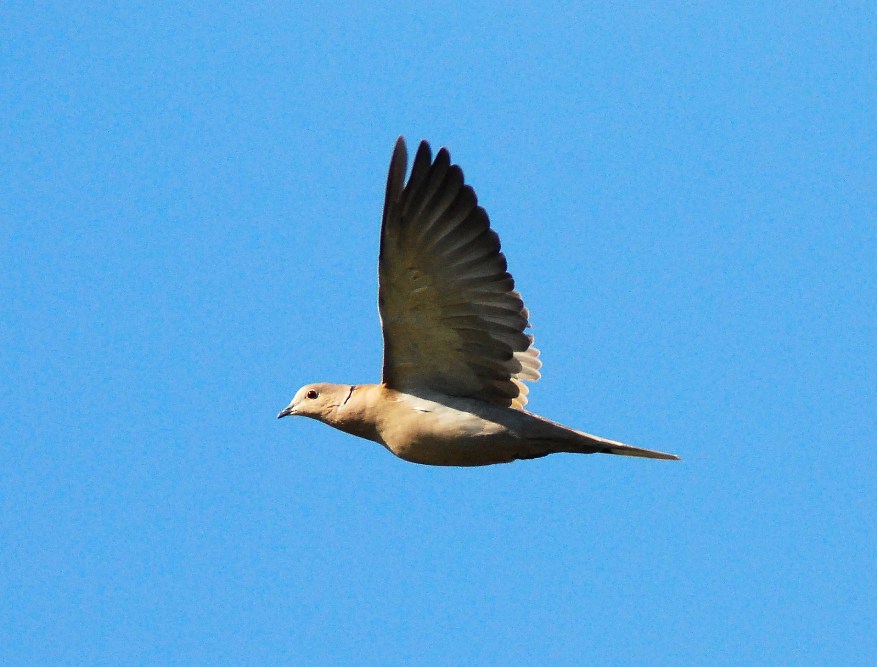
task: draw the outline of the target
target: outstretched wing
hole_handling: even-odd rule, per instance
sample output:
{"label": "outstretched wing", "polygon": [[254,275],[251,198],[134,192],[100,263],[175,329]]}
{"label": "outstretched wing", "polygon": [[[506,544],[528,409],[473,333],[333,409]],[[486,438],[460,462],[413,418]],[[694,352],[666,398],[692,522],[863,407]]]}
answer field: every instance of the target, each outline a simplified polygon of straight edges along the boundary
{"label": "outstretched wing", "polygon": [[529,315],[509,273],[497,234],[490,229],[488,217],[471,187],[465,184],[461,167],[451,164],[448,150],[441,148],[433,161],[429,144],[424,140],[417,150],[410,177],[406,185],[407,151],[403,137],[398,138],[390,165],[382,226],[379,268],[379,304],[384,342],[383,383],[398,390],[429,389],[450,395],[471,397],[502,406],[522,408],[526,402],[527,388],[522,381],[537,381],[541,364],[531,336],[524,333]]}

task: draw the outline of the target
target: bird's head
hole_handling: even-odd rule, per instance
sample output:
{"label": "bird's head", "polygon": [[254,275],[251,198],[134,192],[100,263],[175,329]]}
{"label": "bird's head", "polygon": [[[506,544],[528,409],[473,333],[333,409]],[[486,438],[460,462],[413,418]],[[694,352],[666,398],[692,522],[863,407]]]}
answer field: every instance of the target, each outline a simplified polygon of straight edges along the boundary
{"label": "bird's head", "polygon": [[350,385],[341,385],[326,383],[307,384],[299,389],[287,407],[280,412],[277,417],[280,418],[291,415],[304,416],[323,421],[344,402],[351,389]]}

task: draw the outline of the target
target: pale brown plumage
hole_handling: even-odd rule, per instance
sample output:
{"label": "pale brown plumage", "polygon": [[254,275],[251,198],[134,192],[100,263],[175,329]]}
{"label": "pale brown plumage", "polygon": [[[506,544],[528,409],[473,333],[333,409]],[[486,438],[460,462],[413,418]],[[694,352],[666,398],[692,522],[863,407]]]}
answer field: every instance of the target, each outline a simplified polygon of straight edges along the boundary
{"label": "pale brown plumage", "polygon": [[537,381],[541,364],[531,336],[525,333],[530,317],[508,271],[497,234],[490,229],[488,216],[443,147],[433,160],[428,142],[420,144],[406,185],[407,151],[401,136],[396,144],[389,170],[381,235],[379,270],[379,306],[384,339],[383,382],[379,385],[339,385],[324,383],[305,385],[278,417],[295,414],[314,418],[346,432],[378,442],[407,461],[437,465],[483,465],[544,456],[554,452],[607,453],[676,460],[676,455],[638,448],[576,431],[523,410],[528,391],[523,381]]}

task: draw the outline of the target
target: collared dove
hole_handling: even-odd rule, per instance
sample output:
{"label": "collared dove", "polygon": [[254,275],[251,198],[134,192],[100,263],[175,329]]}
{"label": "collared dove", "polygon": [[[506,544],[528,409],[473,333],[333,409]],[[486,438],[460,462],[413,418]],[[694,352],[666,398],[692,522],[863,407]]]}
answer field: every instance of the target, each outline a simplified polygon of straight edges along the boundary
{"label": "collared dove", "polygon": [[575,430],[523,410],[529,389],[522,382],[540,379],[538,352],[526,330],[530,317],[508,271],[497,234],[490,229],[488,216],[444,147],[433,160],[428,142],[421,141],[406,185],[407,149],[402,136],[396,142],[389,170],[381,233],[379,263],[379,305],[384,343],[382,384],[348,385],[321,383],[304,385],[278,416],[299,415],[313,418],[347,433],[378,442],[399,458],[415,463],[445,466],[479,466],[541,457],[554,453],[604,453],[662,459],[679,459],[675,455],[635,447]]}

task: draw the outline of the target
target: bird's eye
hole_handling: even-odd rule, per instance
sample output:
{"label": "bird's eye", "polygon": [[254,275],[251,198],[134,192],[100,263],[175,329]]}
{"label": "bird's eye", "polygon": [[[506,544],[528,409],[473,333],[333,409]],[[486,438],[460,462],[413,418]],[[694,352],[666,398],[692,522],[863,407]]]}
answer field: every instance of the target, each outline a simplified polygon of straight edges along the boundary
{"label": "bird's eye", "polygon": [[309,390],[305,396],[309,399],[316,399],[318,396],[318,392],[314,390]]}

